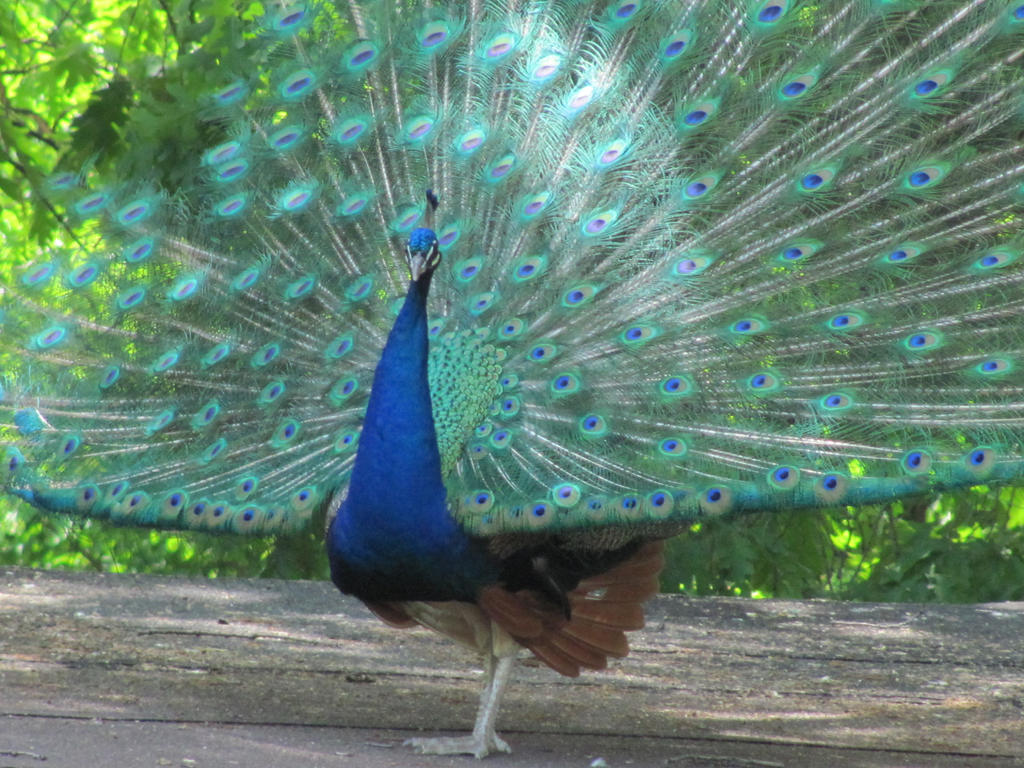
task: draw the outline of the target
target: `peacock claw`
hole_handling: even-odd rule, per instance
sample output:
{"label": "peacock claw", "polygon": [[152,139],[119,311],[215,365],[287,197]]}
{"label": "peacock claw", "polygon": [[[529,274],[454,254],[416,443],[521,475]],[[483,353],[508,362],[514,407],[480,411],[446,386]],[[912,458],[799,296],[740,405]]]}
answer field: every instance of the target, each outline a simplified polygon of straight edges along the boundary
{"label": "peacock claw", "polygon": [[511,749],[508,744],[495,733],[491,732],[482,736],[474,735],[459,737],[412,738],[402,742],[406,746],[411,746],[418,754],[433,755],[447,755],[468,754],[480,759],[499,752],[511,753]]}

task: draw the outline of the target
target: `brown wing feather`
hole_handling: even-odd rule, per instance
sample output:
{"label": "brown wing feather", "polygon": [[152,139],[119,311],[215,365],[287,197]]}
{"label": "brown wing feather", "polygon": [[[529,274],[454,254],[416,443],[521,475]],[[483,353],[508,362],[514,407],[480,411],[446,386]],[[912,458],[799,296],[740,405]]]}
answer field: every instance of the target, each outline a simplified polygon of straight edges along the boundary
{"label": "brown wing feather", "polygon": [[657,574],[663,566],[663,541],[652,541],[641,546],[631,557],[605,572],[586,578],[568,595],[572,618],[566,619],[559,607],[541,599],[528,589],[513,593],[496,584],[482,590],[478,603],[482,611],[517,641],[554,670],[566,676],[577,676],[581,668],[600,669],[605,667],[609,656],[624,657],[629,651],[625,630],[643,627],[643,602],[658,592]]}

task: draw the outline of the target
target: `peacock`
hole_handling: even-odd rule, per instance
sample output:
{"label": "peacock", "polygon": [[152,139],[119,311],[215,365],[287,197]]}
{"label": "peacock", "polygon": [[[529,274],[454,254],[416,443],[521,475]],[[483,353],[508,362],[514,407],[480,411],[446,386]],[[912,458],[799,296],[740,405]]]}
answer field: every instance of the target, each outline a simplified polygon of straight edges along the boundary
{"label": "peacock", "polygon": [[58,168],[45,192],[76,232],[60,249],[4,269],[2,289],[2,481],[7,492],[42,510],[156,528],[263,534],[297,531],[326,515],[326,550],[333,582],[393,626],[429,626],[481,652],[487,679],[471,737],[412,740],[421,752],[484,755],[510,749],[494,730],[500,698],[521,648],[570,677],[628,653],[626,632],[643,626],[643,602],[656,591],[664,541],[697,521],[752,512],[881,502],[942,489],[1011,482],[1024,474],[1024,10],[1019,0],[445,0],[424,4],[386,0],[287,0],[266,3],[258,28],[245,33],[264,49],[266,66],[220,72],[200,116],[217,140],[195,152],[178,188],[150,178],[109,179],[81,168]]}

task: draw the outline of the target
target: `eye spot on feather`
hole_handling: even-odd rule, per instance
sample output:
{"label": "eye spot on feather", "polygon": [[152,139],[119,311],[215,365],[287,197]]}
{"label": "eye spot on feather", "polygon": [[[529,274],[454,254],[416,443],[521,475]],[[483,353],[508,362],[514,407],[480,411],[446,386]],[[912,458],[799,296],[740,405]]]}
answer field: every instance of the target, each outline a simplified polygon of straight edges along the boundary
{"label": "eye spot on feather", "polygon": [[432,132],[436,122],[433,117],[426,115],[420,115],[410,119],[403,125],[403,136],[405,140],[410,143],[418,142],[424,139]]}
{"label": "eye spot on feather", "polygon": [[198,431],[203,429],[211,424],[221,412],[221,407],[219,403],[212,399],[196,412],[191,421],[192,429]]}
{"label": "eye spot on feather", "polygon": [[658,451],[661,456],[672,459],[676,459],[684,457],[688,450],[685,442],[682,438],[676,437],[669,437],[661,440],[658,444]]}
{"label": "eye spot on feather", "polygon": [[199,458],[200,462],[204,464],[209,463],[216,459],[224,453],[227,447],[227,442],[225,438],[219,438],[208,446],[201,454]]}
{"label": "eye spot on feather", "polygon": [[777,0],[770,0],[767,2],[763,2],[757,6],[753,15],[757,23],[766,27],[771,27],[777,24],[787,13],[789,9],[789,2],[780,2]]}
{"label": "eye spot on feather", "polygon": [[277,90],[283,99],[290,100],[297,100],[303,97],[315,87],[316,82],[316,78],[312,70],[308,69],[301,69],[285,78]]}
{"label": "eye spot on feather", "polygon": [[513,51],[518,41],[515,36],[510,33],[503,33],[494,37],[489,41],[484,44],[484,57],[492,61],[499,60],[503,58]]}
{"label": "eye spot on feather", "polygon": [[828,394],[819,401],[821,407],[827,411],[832,411],[832,412],[845,410],[851,407],[854,403],[853,398],[842,392]]}
{"label": "eye spot on feather", "polygon": [[779,254],[779,259],[784,262],[794,262],[804,260],[814,255],[824,246],[822,242],[814,240],[803,240],[794,242],[784,247]]}
{"label": "eye spot on feather", "polygon": [[708,173],[694,179],[684,182],[683,193],[684,200],[689,201],[697,201],[709,195],[718,185],[720,178],[720,174],[714,173]]}
{"label": "eye spot on feather", "polygon": [[56,271],[56,266],[52,261],[38,266],[23,275],[21,279],[22,284],[28,287],[37,287],[43,285]]}
{"label": "eye spot on feather", "polygon": [[605,419],[601,416],[597,414],[588,414],[579,420],[579,427],[582,434],[587,437],[600,437],[605,435],[608,430],[608,425]]}
{"label": "eye spot on feather", "polygon": [[181,353],[177,350],[171,350],[159,356],[149,369],[151,373],[163,373],[173,368],[179,361]]}
{"label": "eye spot on feather", "polygon": [[774,488],[778,490],[789,490],[794,488],[798,485],[800,477],[800,472],[797,468],[788,466],[781,466],[771,470],[768,474],[768,483]]}
{"label": "eye spot on feather", "polygon": [[516,165],[516,159],[515,155],[508,153],[494,161],[486,170],[486,177],[488,181],[495,182],[503,179],[509,175]]}
{"label": "eye spot on feather", "polygon": [[910,92],[912,99],[925,100],[939,96],[949,86],[953,79],[954,71],[949,69],[941,69],[930,72],[915,83],[912,87]]}
{"label": "eye spot on feather", "polygon": [[970,463],[975,466],[981,465],[987,460],[988,456],[992,452],[983,449],[979,449],[970,453],[968,458]]}
{"label": "eye spot on feather", "polygon": [[501,418],[511,418],[519,414],[521,406],[521,402],[519,398],[515,396],[509,396],[502,400],[499,407]]}
{"label": "eye spot on feather", "polygon": [[833,316],[827,321],[826,326],[829,330],[836,331],[849,331],[860,327],[864,325],[866,321],[865,316],[857,312],[850,311],[841,313]]}
{"label": "eye spot on feather", "polygon": [[283,152],[287,151],[296,147],[304,136],[304,131],[297,126],[286,126],[279,129],[270,135],[267,140],[268,144],[272,149]]}
{"label": "eye spot on feather", "polygon": [[375,43],[369,40],[362,40],[348,47],[341,59],[345,62],[345,68],[350,72],[360,73],[369,69],[377,59],[380,54],[380,50]]}
{"label": "eye spot on feather", "polygon": [[119,366],[113,365],[104,369],[99,385],[100,388],[105,390],[114,385],[119,379],[121,375],[121,370]]}
{"label": "eye spot on feather", "polygon": [[734,323],[730,328],[731,332],[738,335],[753,335],[764,331],[768,329],[768,322],[761,318],[744,318]]}
{"label": "eye spot on feather", "polygon": [[494,505],[494,497],[489,491],[483,490],[479,490],[469,495],[464,502],[468,510],[476,514],[482,514],[491,510]]}
{"label": "eye spot on feather", "polygon": [[227,106],[235,104],[243,100],[249,91],[243,81],[238,80],[212,93],[211,97],[214,102],[221,106]]}
{"label": "eye spot on feather", "polygon": [[931,470],[932,464],[932,458],[928,452],[921,450],[913,450],[906,453],[903,457],[901,463],[903,470],[908,474],[915,475],[926,474]]}
{"label": "eye spot on feather", "polygon": [[671,499],[670,495],[662,491],[652,493],[648,496],[648,500],[652,507],[658,508],[662,508],[670,503]]}
{"label": "eye spot on feather", "polygon": [[347,453],[356,447],[358,440],[358,432],[351,430],[342,430],[336,438],[332,447],[333,451],[337,454],[342,454]]}
{"label": "eye spot on feather", "polygon": [[537,84],[546,82],[552,78],[561,68],[563,61],[563,56],[556,54],[546,54],[538,59],[532,66],[530,70],[530,80]]}
{"label": "eye spot on feather", "polygon": [[286,390],[286,386],[284,382],[280,381],[274,381],[267,384],[262,390],[259,397],[259,405],[268,405],[272,403],[282,396]]}
{"label": "eye spot on feather", "polygon": [[699,501],[700,509],[704,514],[713,515],[719,515],[723,514],[731,509],[732,501],[732,491],[726,486],[714,486],[707,489],[702,493]]}
{"label": "eye spot on feather", "polygon": [[746,385],[748,389],[752,394],[763,395],[775,392],[781,387],[781,382],[772,372],[765,371],[753,375],[746,380]]}
{"label": "eye spot on feather", "polygon": [[263,367],[273,362],[281,354],[281,348],[279,344],[273,342],[265,345],[255,352],[250,360],[252,367]]}
{"label": "eye spot on feather", "polygon": [[350,118],[343,121],[337,126],[332,134],[333,139],[343,146],[353,144],[369,130],[370,124],[367,120],[360,118]]}
{"label": "eye spot on feather", "polygon": [[334,405],[339,406],[346,402],[358,389],[358,380],[353,377],[345,377],[335,382],[329,391],[328,396]]}
{"label": "eye spot on feather", "polygon": [[123,226],[129,226],[140,223],[148,218],[154,212],[155,208],[154,204],[148,200],[136,200],[120,208],[115,215],[116,221]]}
{"label": "eye spot on feather", "polygon": [[1014,263],[1019,255],[1017,252],[1006,250],[996,250],[985,254],[975,261],[973,266],[976,270],[983,271],[1002,268]]}
{"label": "eye spot on feather", "polygon": [[292,188],[286,189],[279,194],[276,201],[276,208],[279,212],[286,213],[294,213],[303,210],[311,202],[316,198],[316,188],[311,185],[299,185]]}
{"label": "eye spot on feather", "polygon": [[68,285],[72,288],[79,288],[84,287],[92,283],[100,273],[99,267],[94,263],[88,263],[78,267],[70,272],[67,278]]}
{"label": "eye spot on feather", "polygon": [[684,29],[665,38],[661,42],[661,55],[664,62],[669,63],[679,58],[687,49],[693,38],[693,32],[689,29]]}
{"label": "eye spot on feather", "polygon": [[216,215],[222,218],[230,218],[241,214],[247,207],[249,200],[248,195],[244,192],[240,192],[222,199],[214,205],[213,210]]}
{"label": "eye spot on feather", "polygon": [[242,498],[248,497],[250,495],[255,491],[258,486],[258,478],[250,476],[242,479],[238,484],[236,488],[236,495]]}
{"label": "eye spot on feather", "polygon": [[526,515],[527,523],[532,527],[542,527],[549,523],[554,515],[554,509],[549,503],[543,501],[534,503],[529,509],[529,514]]}
{"label": "eye spot on feather", "polygon": [[631,18],[638,11],[639,4],[635,2],[621,2],[614,10],[614,15],[617,19],[624,20]]}
{"label": "eye spot on feather", "polygon": [[166,409],[151,420],[145,429],[146,434],[150,436],[163,429],[174,419],[175,413],[174,409]]}
{"label": "eye spot on feather", "polygon": [[196,294],[200,287],[200,278],[190,276],[179,280],[167,293],[167,297],[173,301],[183,301],[192,297]]}
{"label": "eye spot on feather", "polygon": [[827,473],[819,478],[814,485],[814,491],[815,497],[825,504],[837,504],[841,503],[847,492],[849,487],[849,479],[842,475],[837,473]]}
{"label": "eye spot on feather", "polygon": [[109,201],[109,197],[106,193],[100,192],[95,192],[86,195],[77,201],[73,206],[76,213],[85,217],[95,214],[103,210],[107,205]]}
{"label": "eye spot on feather", "polygon": [[581,229],[584,236],[596,236],[601,234],[608,230],[618,217],[618,212],[611,209],[595,212],[591,214],[585,219]]}
{"label": "eye spot on feather", "polygon": [[528,221],[536,217],[546,209],[553,199],[552,193],[547,191],[543,191],[526,196],[520,201],[519,209],[521,218]]}
{"label": "eye spot on feather", "polygon": [[546,362],[556,356],[557,352],[555,345],[548,343],[543,343],[535,346],[529,350],[528,355],[529,359],[535,362]]}
{"label": "eye spot on feather", "polygon": [[569,289],[563,294],[562,305],[566,307],[573,308],[581,306],[595,297],[598,292],[598,287],[588,284],[584,284]]}
{"label": "eye spot on feather", "polygon": [[81,445],[82,441],[80,437],[72,434],[64,436],[61,447],[61,457],[66,458],[74,454]]}
{"label": "eye spot on feather", "polygon": [[597,92],[594,86],[587,84],[570,93],[566,101],[566,105],[570,113],[575,113],[580,111],[590,104],[596,98]]}
{"label": "eye spot on feather", "polygon": [[928,351],[936,348],[942,344],[942,335],[936,331],[924,330],[906,337],[903,342],[904,349],[916,352]]}
{"label": "eye spot on feather", "polygon": [[999,375],[1007,373],[1013,370],[1013,365],[1010,360],[998,358],[992,358],[979,363],[974,369],[976,372],[986,376]]}
{"label": "eye spot on feather", "polygon": [[935,163],[916,168],[906,175],[902,186],[907,191],[920,191],[928,189],[940,183],[951,170],[952,165]]}
{"label": "eye spot on feather", "polygon": [[290,8],[281,13],[275,15],[272,24],[272,29],[276,32],[283,34],[291,34],[297,31],[303,24],[308,16],[305,7],[300,7],[292,9]]}
{"label": "eye spot on feather", "polygon": [[553,394],[562,396],[573,394],[579,391],[581,384],[579,377],[574,373],[568,372],[557,375],[551,382],[550,387]]}
{"label": "eye spot on feather", "polygon": [[74,187],[78,181],[76,174],[69,172],[61,172],[53,175],[46,180],[46,185],[49,190],[56,191],[65,191]]}
{"label": "eye spot on feather", "polygon": [[506,340],[515,338],[521,335],[526,330],[526,323],[522,320],[518,318],[512,318],[503,323],[499,331],[499,336]]}
{"label": "eye spot on feather", "polygon": [[555,504],[563,508],[570,508],[579,503],[582,495],[579,486],[571,483],[563,483],[555,486],[552,490],[552,494]]}
{"label": "eye spot on feather", "polygon": [[300,423],[294,419],[287,419],[277,427],[270,441],[271,446],[277,449],[284,449],[292,440],[296,438],[300,431]]}
{"label": "eye spot on feather", "polygon": [[299,490],[292,495],[291,502],[292,507],[297,511],[302,512],[311,509],[319,497],[315,487],[313,486],[308,486]]}
{"label": "eye spot on feather", "polygon": [[310,273],[294,281],[287,286],[284,292],[284,299],[292,301],[307,297],[315,288],[317,284],[316,276]]}
{"label": "eye spot on feather", "polygon": [[125,248],[122,254],[125,261],[131,264],[137,264],[142,262],[149,258],[153,253],[155,249],[155,240],[151,237],[145,237],[135,241]]}
{"label": "eye spot on feather", "polygon": [[546,267],[547,260],[542,256],[530,256],[519,260],[513,267],[513,279],[518,283],[522,283],[535,278],[542,274]]}
{"label": "eye spot on feather", "polygon": [[695,385],[690,377],[682,374],[678,374],[666,378],[659,383],[658,390],[661,395],[667,398],[675,398],[688,396],[693,393],[696,389]]}
{"label": "eye spot on feather", "polygon": [[467,283],[473,280],[479,274],[482,267],[482,259],[479,257],[474,257],[457,263],[452,267],[455,271],[457,280],[462,283]]}
{"label": "eye spot on feather", "polygon": [[785,83],[780,90],[781,95],[785,98],[789,99],[793,99],[805,94],[809,87],[809,83],[802,78],[798,78]]}
{"label": "eye spot on feather", "polygon": [[620,340],[628,345],[641,345],[652,340],[660,335],[660,329],[650,325],[636,325],[625,329],[620,335]]}
{"label": "eye spot on feather", "polygon": [[485,292],[468,297],[467,302],[467,307],[473,316],[479,316],[492,307],[498,298],[496,294],[492,292]]}
{"label": "eye spot on feather", "polygon": [[419,36],[420,45],[425,49],[436,49],[448,40],[450,35],[449,28],[442,22],[439,21],[426,24],[420,31]]}

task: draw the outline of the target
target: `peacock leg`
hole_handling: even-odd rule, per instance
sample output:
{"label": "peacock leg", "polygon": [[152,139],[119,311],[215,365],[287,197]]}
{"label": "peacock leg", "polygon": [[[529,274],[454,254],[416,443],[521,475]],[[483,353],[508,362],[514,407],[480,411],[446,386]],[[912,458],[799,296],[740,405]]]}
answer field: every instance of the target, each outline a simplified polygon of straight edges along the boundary
{"label": "peacock leg", "polygon": [[495,724],[502,694],[511,674],[515,659],[514,655],[498,657],[489,652],[485,657],[485,667],[486,681],[480,697],[480,706],[472,735],[463,737],[414,738],[404,741],[405,745],[412,746],[418,753],[439,755],[452,754],[470,754],[479,759],[496,752],[511,753],[511,747],[495,733]]}

